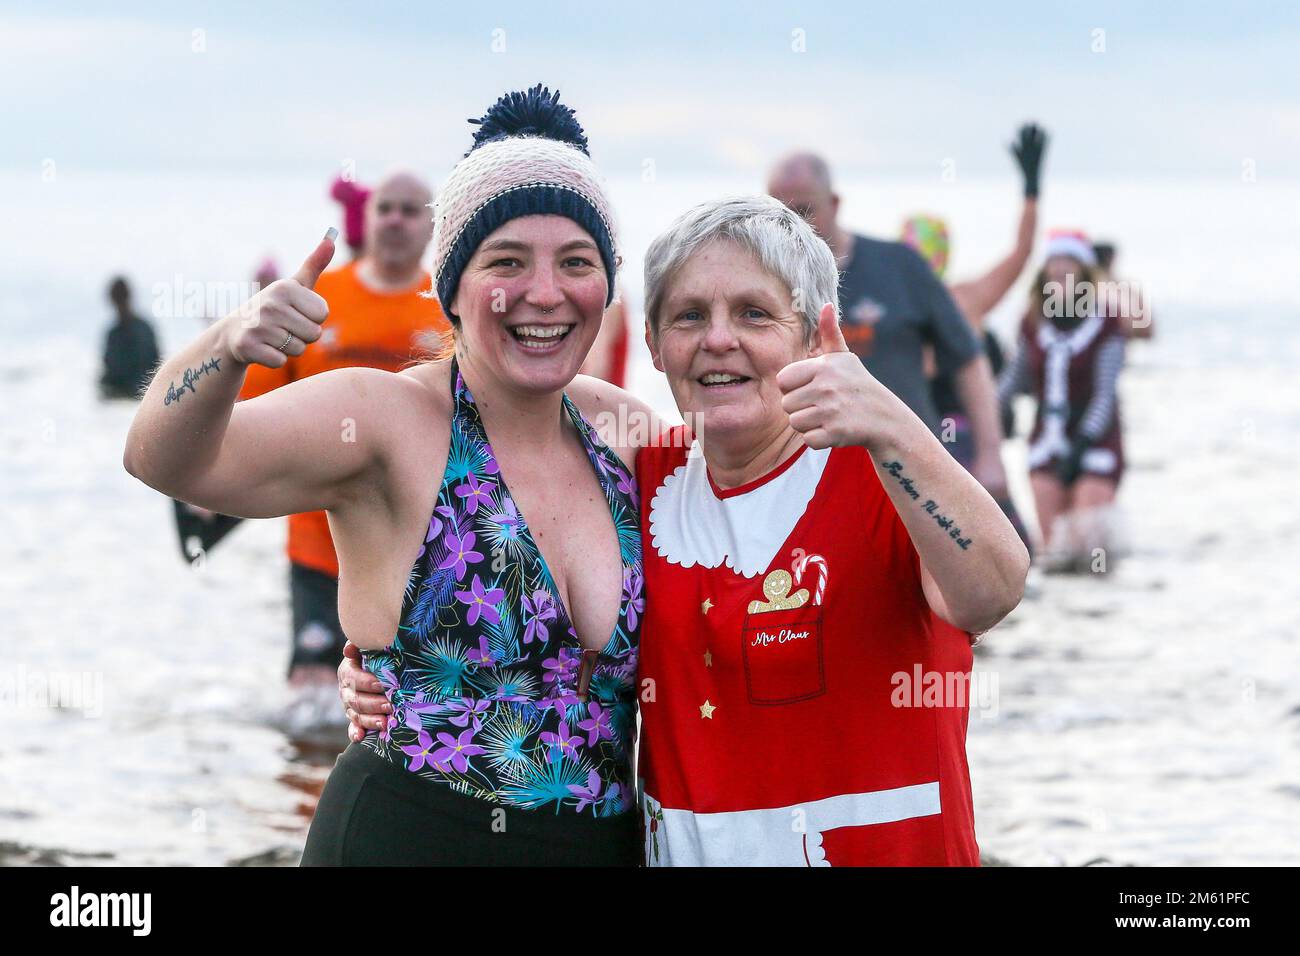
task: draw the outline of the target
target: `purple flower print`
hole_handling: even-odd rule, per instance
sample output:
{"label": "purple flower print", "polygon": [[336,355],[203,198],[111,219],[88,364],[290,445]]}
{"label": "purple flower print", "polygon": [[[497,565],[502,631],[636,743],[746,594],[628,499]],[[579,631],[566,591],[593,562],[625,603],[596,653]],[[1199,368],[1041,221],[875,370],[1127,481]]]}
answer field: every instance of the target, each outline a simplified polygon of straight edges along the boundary
{"label": "purple flower print", "polygon": [[433,745],[433,740],[427,731],[420,729],[417,744],[402,745],[403,752],[412,758],[407,769],[413,772],[422,769],[429,760],[429,753]]}
{"label": "purple flower print", "polygon": [[399,683],[396,675],[391,667],[387,666],[381,666],[375,675],[382,685],[384,694],[391,700],[391,696],[393,692],[399,689]]}
{"label": "purple flower print", "polygon": [[612,469],[614,475],[617,480],[616,486],[618,491],[626,495],[634,495],[637,491],[637,485],[633,478],[625,471],[616,466]]}
{"label": "purple flower print", "polygon": [[566,756],[576,757],[578,747],[581,743],[581,737],[570,732],[566,723],[561,720],[555,733],[544,732],[539,735],[540,742],[548,746],[547,762],[551,764],[557,749],[561,757]]}
{"label": "purple flower print", "polygon": [[430,543],[437,538],[442,531],[443,527],[443,523],[436,513],[432,515],[428,529],[424,541],[421,545],[417,556],[417,560],[423,558],[427,551]]}
{"label": "purple flower print", "polygon": [[599,801],[603,782],[598,772],[592,769],[589,774],[586,788],[573,784],[569,785],[569,790],[580,799],[576,808],[577,812],[581,812],[589,805],[593,806]]}
{"label": "purple flower print", "polygon": [[414,697],[397,705],[392,720],[395,727],[399,721],[410,729],[418,731],[422,729],[424,715],[436,715],[441,713],[446,709],[443,704],[427,700],[423,692],[418,692]]}
{"label": "purple flower print", "polygon": [[483,470],[486,475],[499,475],[499,465],[490,444],[485,442],[483,448],[484,453],[486,460]]}
{"label": "purple flower print", "polygon": [[503,499],[500,511],[491,515],[489,520],[507,530],[512,537],[517,533],[521,523],[517,508],[512,498],[507,496]]}
{"label": "purple flower print", "polygon": [[624,611],[627,621],[627,628],[630,633],[636,629],[639,617],[644,611],[645,602],[642,594],[643,584],[642,575],[634,568],[625,568],[623,582],[625,607]]}
{"label": "purple flower print", "polygon": [[606,671],[609,676],[621,683],[629,681],[636,675],[638,663],[638,648],[633,648],[620,663]]}
{"label": "purple flower print", "polygon": [[602,708],[598,702],[590,701],[588,707],[589,719],[579,722],[578,727],[588,732],[587,746],[594,746],[598,739],[612,739],[613,735],[609,720],[609,713]]}
{"label": "purple flower print", "polygon": [[535,639],[545,643],[549,636],[546,622],[557,620],[558,613],[550,593],[544,590],[534,590],[531,600],[526,594],[520,598],[526,624],[523,640],[523,644],[529,644]]}
{"label": "purple flower print", "polygon": [[495,606],[505,600],[505,591],[497,587],[486,591],[479,575],[475,574],[469,591],[455,591],[457,599],[469,607],[467,622],[469,626],[474,626],[481,616],[486,618],[490,624],[500,624],[500,615]]}
{"label": "purple flower print", "polygon": [[472,649],[467,652],[467,656],[468,660],[482,667],[491,667],[495,664],[497,659],[490,651],[487,638],[480,635],[478,649]]}
{"label": "purple flower print", "polygon": [[543,682],[549,684],[555,682],[558,686],[572,680],[576,674],[579,663],[578,655],[572,648],[564,647],[560,649],[557,657],[544,659],[542,665],[544,670]]}
{"label": "purple flower print", "polygon": [[456,772],[465,773],[469,766],[468,757],[483,754],[485,748],[471,743],[475,728],[463,730],[457,738],[443,731],[438,734],[438,739],[444,746],[432,754],[432,762],[438,769],[446,771],[448,762]]}
{"label": "purple flower print", "polygon": [[[604,456],[589,450],[588,456],[596,468],[599,477],[607,477],[611,475],[611,466]],[[594,437],[598,439],[599,435],[593,435],[592,431],[588,431],[588,437]]]}
{"label": "purple flower print", "polygon": [[484,714],[489,708],[489,701],[467,697],[448,702],[446,709],[456,715],[450,718],[451,723],[460,727],[468,727],[472,719],[476,731],[481,727],[481,721],[479,715]]}
{"label": "purple flower print", "polygon": [[444,543],[449,555],[439,564],[439,570],[455,569],[457,583],[461,581],[467,571],[467,562],[475,562],[483,560],[483,554],[474,550],[476,542],[476,536],[472,531],[462,537],[458,536],[454,530],[448,529]]}
{"label": "purple flower print", "polygon": [[472,472],[467,477],[467,481],[454,488],[455,494],[464,500],[469,514],[476,515],[479,505],[490,506],[491,502],[490,492],[496,489],[496,483],[491,481],[480,482]]}

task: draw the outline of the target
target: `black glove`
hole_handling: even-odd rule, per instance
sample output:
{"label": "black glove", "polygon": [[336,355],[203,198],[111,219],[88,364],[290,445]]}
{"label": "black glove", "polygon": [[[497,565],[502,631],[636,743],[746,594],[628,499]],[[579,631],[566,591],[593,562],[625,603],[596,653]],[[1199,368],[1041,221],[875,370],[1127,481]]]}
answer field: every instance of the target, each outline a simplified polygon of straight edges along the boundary
{"label": "black glove", "polygon": [[1082,472],[1082,458],[1090,446],[1090,441],[1085,438],[1079,438],[1073,443],[1069,452],[1060,459],[1056,466],[1057,476],[1062,483],[1068,487],[1074,483]]}
{"label": "black glove", "polygon": [[1016,140],[1010,148],[1024,178],[1024,194],[1026,198],[1038,198],[1040,186],[1040,169],[1048,138],[1044,130],[1032,122],[1021,127]]}

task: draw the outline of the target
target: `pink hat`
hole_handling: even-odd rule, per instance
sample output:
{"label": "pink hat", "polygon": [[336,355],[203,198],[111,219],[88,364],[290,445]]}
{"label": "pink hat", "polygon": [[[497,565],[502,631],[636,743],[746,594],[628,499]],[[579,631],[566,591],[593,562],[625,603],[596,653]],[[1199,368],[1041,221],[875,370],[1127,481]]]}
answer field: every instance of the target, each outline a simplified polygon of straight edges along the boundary
{"label": "pink hat", "polygon": [[354,249],[360,249],[364,244],[364,206],[372,191],[341,175],[333,183],[330,191],[331,197],[340,203],[344,210],[344,234],[345,242]]}

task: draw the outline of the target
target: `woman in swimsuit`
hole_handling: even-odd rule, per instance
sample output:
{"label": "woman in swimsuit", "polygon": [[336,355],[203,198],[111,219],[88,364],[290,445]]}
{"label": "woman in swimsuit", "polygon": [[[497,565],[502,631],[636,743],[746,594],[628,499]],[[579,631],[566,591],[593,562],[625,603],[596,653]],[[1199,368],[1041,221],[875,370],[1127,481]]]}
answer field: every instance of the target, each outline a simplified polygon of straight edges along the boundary
{"label": "woman in swimsuit", "polygon": [[1005,412],[1018,393],[1032,394],[1038,407],[1029,443],[1028,463],[1047,567],[1052,570],[1103,570],[1096,562],[1110,545],[1111,508],[1125,467],[1117,383],[1125,358],[1125,335],[1120,314],[1099,299],[1095,274],[1095,252],[1085,235],[1058,230],[1049,237],[1046,260],[1032,288],[1031,302],[1020,328],[1015,356],[999,378],[999,399]]}
{"label": "woman in swimsuit", "polygon": [[454,326],[454,354],[395,373],[359,367],[328,372],[235,405],[249,363],[277,366],[318,340],[328,305],[310,289],[334,252],[329,234],[292,279],[275,283],[167,362],[156,375],[128,436],[124,465],[134,476],[169,495],[228,515],[266,517],[326,509],[340,558],[339,613],[346,632],[386,690],[391,716],[384,730],[345,750],[326,784],[307,842],[303,864],[634,864],[640,856],[631,768],[635,710],[634,679],[643,606],[638,503],[630,449],[601,439],[589,422],[621,403],[657,422],[648,408],[608,384],[576,376],[611,301],[618,257],[609,204],[573,113],[542,87],[504,97],[480,120],[473,146],[444,185],[435,214],[435,289]]}

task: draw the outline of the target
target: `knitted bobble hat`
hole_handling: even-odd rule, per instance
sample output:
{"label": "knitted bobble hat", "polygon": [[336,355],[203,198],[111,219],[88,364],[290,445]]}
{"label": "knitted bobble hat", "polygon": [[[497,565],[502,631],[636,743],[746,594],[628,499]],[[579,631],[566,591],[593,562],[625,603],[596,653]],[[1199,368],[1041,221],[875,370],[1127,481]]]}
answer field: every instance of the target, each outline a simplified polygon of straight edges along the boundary
{"label": "knitted bobble hat", "polygon": [[434,212],[434,287],[445,312],[455,318],[450,309],[462,272],[482,241],[508,220],[528,215],[553,214],[568,217],[586,230],[597,245],[607,278],[607,305],[614,299],[617,247],[611,207],[599,175],[588,154],[587,139],[572,110],[559,102],[559,92],[552,93],[540,84],[526,92],[505,93],[481,118],[468,121],[478,126],[473,143],[440,190]]}

